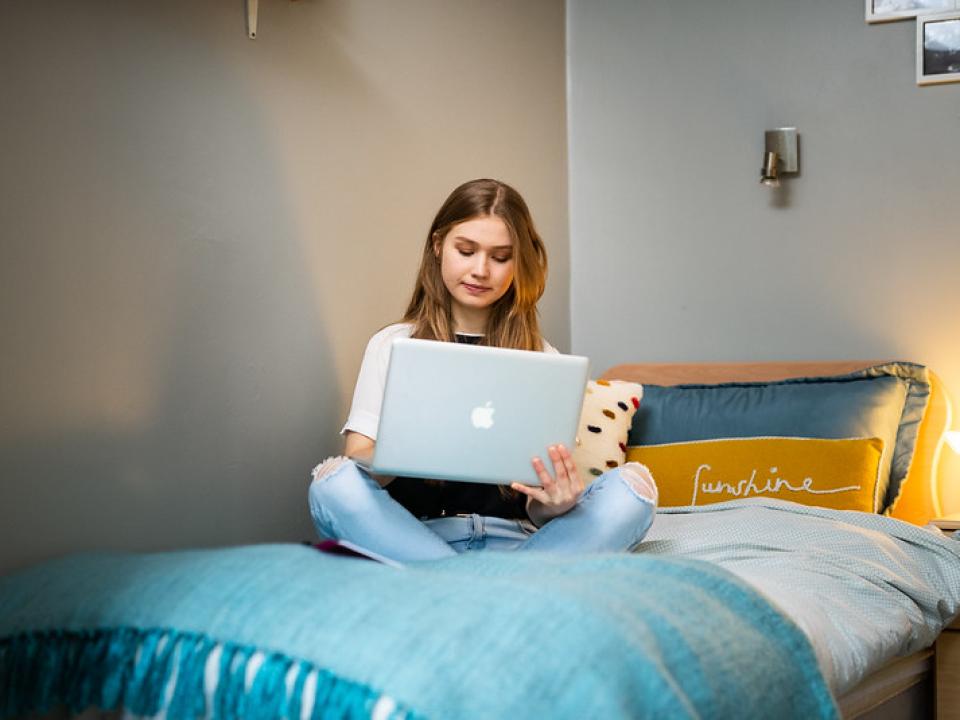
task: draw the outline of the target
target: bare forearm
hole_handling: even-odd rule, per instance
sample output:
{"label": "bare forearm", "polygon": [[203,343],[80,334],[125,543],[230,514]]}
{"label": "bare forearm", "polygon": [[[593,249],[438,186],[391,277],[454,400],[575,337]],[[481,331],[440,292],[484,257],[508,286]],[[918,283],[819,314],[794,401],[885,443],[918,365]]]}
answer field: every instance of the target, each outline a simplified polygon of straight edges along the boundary
{"label": "bare forearm", "polygon": [[[361,461],[368,464],[372,460],[375,447],[375,443],[372,439],[358,433],[348,431],[345,443],[344,454],[351,459]],[[396,478],[393,476],[375,475],[371,473],[371,475],[383,488],[388,485]]]}

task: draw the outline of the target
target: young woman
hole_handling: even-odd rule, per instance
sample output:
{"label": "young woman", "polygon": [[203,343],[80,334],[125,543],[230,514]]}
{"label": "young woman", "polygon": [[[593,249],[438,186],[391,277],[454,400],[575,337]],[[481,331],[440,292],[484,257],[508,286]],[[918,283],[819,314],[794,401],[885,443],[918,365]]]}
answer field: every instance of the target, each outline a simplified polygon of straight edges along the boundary
{"label": "young woman", "polygon": [[561,552],[623,551],[639,543],[653,520],[658,495],[654,481],[645,467],[634,462],[606,472],[585,490],[567,447],[557,445],[547,448],[552,474],[540,457],[531,461],[542,486],[480,484],[372,476],[354,463],[352,458],[370,458],[374,449],[392,339],[406,337],[480,344],[535,351],[558,352],[540,336],[536,305],[544,290],[547,265],[546,253],[524,200],[513,188],[497,180],[481,179],[465,183],[453,191],[438,211],[428,234],[413,295],[402,321],[377,332],[367,344],[346,425],[344,456],[330,458],[314,469],[309,494],[310,509],[317,531],[326,538],[347,540],[401,562],[435,559],[475,549],[556,551]]}

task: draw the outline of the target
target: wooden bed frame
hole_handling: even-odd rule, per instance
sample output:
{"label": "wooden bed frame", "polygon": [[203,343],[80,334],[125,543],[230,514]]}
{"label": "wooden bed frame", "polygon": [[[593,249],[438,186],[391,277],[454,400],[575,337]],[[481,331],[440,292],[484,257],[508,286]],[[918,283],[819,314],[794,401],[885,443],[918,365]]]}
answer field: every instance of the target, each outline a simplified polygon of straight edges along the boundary
{"label": "wooden bed frame", "polygon": [[[870,676],[837,700],[843,717],[876,720],[888,718],[937,718],[941,720],[960,720],[960,618],[955,618],[932,647],[893,661]],[[748,382],[778,380],[795,377],[845,374],[887,361],[810,361],[806,362],[788,362],[677,364],[623,364],[610,368],[600,377],[667,386],[688,383]],[[915,453],[901,492],[890,514],[896,518],[922,526],[940,515],[938,464],[944,433],[950,422],[950,404],[939,378],[931,372],[931,397],[920,425]]]}

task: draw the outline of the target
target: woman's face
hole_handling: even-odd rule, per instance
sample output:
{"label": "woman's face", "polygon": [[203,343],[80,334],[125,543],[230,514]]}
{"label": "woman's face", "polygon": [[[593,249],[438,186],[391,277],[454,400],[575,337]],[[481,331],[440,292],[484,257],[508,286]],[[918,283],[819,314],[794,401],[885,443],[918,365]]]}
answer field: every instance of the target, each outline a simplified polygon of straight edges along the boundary
{"label": "woman's face", "polygon": [[482,216],[467,220],[452,227],[439,244],[435,245],[435,252],[440,258],[442,279],[452,298],[454,318],[460,326],[456,329],[469,332],[482,332],[484,328],[476,329],[476,320],[485,321],[491,306],[507,292],[513,280],[515,266],[513,242],[505,223],[498,216]]}

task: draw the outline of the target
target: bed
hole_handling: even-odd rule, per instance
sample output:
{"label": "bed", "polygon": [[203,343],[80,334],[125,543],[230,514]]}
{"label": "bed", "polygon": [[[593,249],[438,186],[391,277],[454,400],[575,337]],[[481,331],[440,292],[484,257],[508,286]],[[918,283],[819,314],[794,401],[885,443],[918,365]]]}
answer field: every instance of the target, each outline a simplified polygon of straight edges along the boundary
{"label": "bed", "polygon": [[[950,410],[936,376],[923,368],[882,362],[709,365],[621,365],[606,371],[595,388],[597,398],[621,381],[629,393],[596,421],[584,415],[591,439],[611,437],[625,455],[672,444],[637,442],[636,428],[645,410],[675,389],[745,388],[780,407],[782,391],[806,396],[815,391],[876,385],[900,393],[892,439],[911,438],[909,453],[891,439],[882,453],[868,437],[848,448],[880,477],[885,463],[904,472],[899,488],[873,487],[871,498],[896,496],[884,514],[811,506],[774,497],[742,497],[705,504],[664,506],[636,553],[574,557],[479,553],[401,568],[325,555],[303,545],[286,544],[141,554],[107,553],[67,556],[0,579],[0,717],[129,715],[171,717],[371,717],[375,718],[600,717],[956,717],[960,703],[960,542],[923,525],[938,514],[937,461]],[[630,423],[629,437],[618,438],[603,423],[621,422],[620,407]]]}
{"label": "bed", "polygon": [[[960,718],[960,619],[955,616],[933,642],[913,652],[892,654],[886,661],[872,664],[854,684],[848,678],[838,696],[838,708],[843,717],[896,718]],[[759,382],[792,378],[842,375],[886,364],[880,361],[678,364],[623,364],[604,372],[605,378],[668,386],[685,384]],[[949,428],[951,417],[950,403],[936,374],[928,371],[929,393],[917,434],[915,451],[901,495],[890,516],[921,527],[940,515],[938,466],[944,431]]]}

